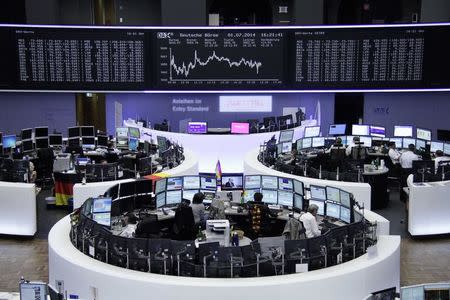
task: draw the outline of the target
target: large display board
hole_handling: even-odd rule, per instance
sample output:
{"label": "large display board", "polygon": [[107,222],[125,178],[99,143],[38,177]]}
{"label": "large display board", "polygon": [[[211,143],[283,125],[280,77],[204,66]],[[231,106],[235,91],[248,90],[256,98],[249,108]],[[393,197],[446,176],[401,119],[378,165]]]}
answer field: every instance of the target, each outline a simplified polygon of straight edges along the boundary
{"label": "large display board", "polygon": [[291,90],[295,91],[326,90],[382,90],[423,89],[450,90],[450,75],[447,71],[450,67],[450,39],[444,38],[450,35],[450,24],[421,24],[395,26],[287,27],[179,27],[111,27],[0,25],[0,40],[2,44],[0,52],[0,90],[55,90],[78,91],[165,91],[184,90],[188,91],[209,90]]}

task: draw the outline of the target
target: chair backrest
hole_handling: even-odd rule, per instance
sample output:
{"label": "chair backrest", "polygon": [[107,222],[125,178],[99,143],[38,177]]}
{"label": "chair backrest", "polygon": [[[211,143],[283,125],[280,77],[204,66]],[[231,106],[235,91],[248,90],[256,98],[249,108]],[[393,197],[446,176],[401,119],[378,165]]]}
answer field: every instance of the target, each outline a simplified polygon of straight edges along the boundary
{"label": "chair backrest", "polygon": [[344,147],[338,149],[336,148],[332,148],[330,152],[331,159],[334,160],[344,160],[346,156],[346,152]]}
{"label": "chair backrest", "polygon": [[154,214],[148,214],[143,220],[138,223],[135,233],[137,237],[150,237],[153,235],[158,235],[160,232],[160,228],[158,220],[158,216]]}
{"label": "chair backrest", "polygon": [[186,240],[187,239],[192,239],[195,232],[195,221],[192,209],[192,207],[185,205],[180,204],[176,210],[174,220],[174,224],[173,231],[176,236],[180,239]]}
{"label": "chair backrest", "polygon": [[351,152],[353,160],[362,160],[366,159],[367,149],[368,148],[362,147],[352,147],[352,152]]}

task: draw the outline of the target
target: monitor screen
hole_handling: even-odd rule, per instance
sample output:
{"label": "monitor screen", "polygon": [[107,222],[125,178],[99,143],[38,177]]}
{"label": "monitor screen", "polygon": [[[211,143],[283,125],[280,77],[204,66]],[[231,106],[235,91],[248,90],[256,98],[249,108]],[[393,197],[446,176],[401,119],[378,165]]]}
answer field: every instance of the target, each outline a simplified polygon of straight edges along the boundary
{"label": "monitor screen", "polygon": [[278,180],[278,185],[280,190],[284,190],[291,191],[293,190],[293,181],[292,179],[279,177]]}
{"label": "monitor screen", "polygon": [[303,196],[298,194],[294,194],[294,198],[293,207],[299,210],[303,210],[303,204],[304,200]]}
{"label": "monitor screen", "polygon": [[262,176],[261,179],[261,187],[264,189],[278,189],[278,182],[277,177],[273,176]]}
{"label": "monitor screen", "polygon": [[140,137],[140,132],[139,128],[133,127],[129,127],[129,135],[132,139],[133,138],[139,139]]}
{"label": "monitor screen", "polygon": [[294,179],[293,181],[294,187],[294,192],[300,194],[300,195],[304,195],[304,187],[303,182],[299,181]]}
{"label": "monitor screen", "polygon": [[99,135],[97,137],[97,146],[102,147],[107,147],[108,145],[108,138],[107,136]]}
{"label": "monitor screen", "polygon": [[81,136],[80,132],[80,127],[69,127],[68,130],[68,138],[76,137],[80,137]]}
{"label": "monitor screen", "polygon": [[167,182],[166,189],[169,190],[178,190],[182,189],[183,178],[181,177],[169,177],[168,179],[167,177]]}
{"label": "monitor screen", "polygon": [[187,131],[187,133],[192,134],[206,134],[207,132],[207,122],[188,122]]}
{"label": "monitor screen", "polygon": [[283,130],[285,131],[281,131],[280,133],[278,142],[281,143],[288,142],[292,142],[294,134],[294,130]]}
{"label": "monitor screen", "polygon": [[200,179],[201,189],[216,190],[217,187],[216,178],[208,176],[200,176]]}
{"label": "monitor screen", "polygon": [[316,199],[325,201],[326,199],[326,191],[325,187],[310,185],[310,194],[312,199]]}
{"label": "monitor screen", "polygon": [[446,155],[450,155],[450,143],[445,143],[443,149],[444,154]]}
{"label": "monitor screen", "polygon": [[171,191],[167,191],[166,194],[166,205],[169,206],[175,206],[181,203],[182,197],[182,191],[180,190],[175,190]]}
{"label": "monitor screen", "polygon": [[276,144],[277,150],[277,155],[281,155],[283,150],[283,146],[280,142],[279,144]]}
{"label": "monitor screen", "polygon": [[354,124],[352,126],[352,135],[357,136],[369,136],[370,134],[370,130],[368,125],[364,125]]}
{"label": "monitor screen", "polygon": [[3,148],[15,148],[16,144],[16,136],[14,135],[4,135],[2,140]]}
{"label": "monitor screen", "polygon": [[76,147],[80,146],[80,138],[78,137],[74,137],[76,138],[69,138],[68,141],[68,146],[72,147]]}
{"label": "monitor screen", "polygon": [[433,153],[437,151],[438,150],[439,150],[443,151],[444,149],[444,143],[442,142],[433,142],[432,140],[430,148],[430,152],[434,152]]}
{"label": "monitor screen", "polygon": [[197,189],[195,190],[183,190],[183,193],[182,198],[185,199],[186,199],[192,202],[193,200],[194,195],[200,191]]}
{"label": "monitor screen", "polygon": [[21,132],[21,138],[22,142],[23,140],[27,140],[32,139],[32,130],[33,132],[32,128],[27,128],[29,129],[22,129]]}
{"label": "monitor screen", "polygon": [[347,145],[347,136],[339,136],[340,139],[341,137],[342,143],[343,145]]}
{"label": "monitor screen", "polygon": [[249,134],[250,125],[249,123],[245,123],[233,122],[231,124],[231,133],[234,134]]}
{"label": "monitor screen", "polygon": [[155,186],[155,194],[157,194],[166,190],[166,179],[164,178],[162,179],[158,179],[160,180],[156,181]]}
{"label": "monitor screen", "polygon": [[161,208],[161,207],[165,206],[166,202],[166,193],[165,192],[157,194],[156,199],[156,206],[157,208]]}
{"label": "monitor screen", "polygon": [[254,201],[254,195],[256,192],[260,192],[260,189],[246,189],[244,192],[244,202],[247,203],[249,201]]}
{"label": "monitor screen", "polygon": [[417,139],[416,142],[416,148],[420,150],[421,149],[426,149],[426,142],[425,140]]}
{"label": "monitor screen", "polygon": [[347,191],[340,190],[340,201],[343,206],[350,208],[351,206],[350,197],[350,193],[346,192]]}
{"label": "monitor screen", "polygon": [[284,153],[290,153],[292,150],[292,142],[285,142],[281,144],[281,152]]}
{"label": "monitor screen", "polygon": [[403,144],[402,148],[407,149],[411,143],[412,144],[415,146],[416,146],[416,140],[412,138],[403,138]]}
{"label": "monitor screen", "polygon": [[53,134],[49,135],[49,142],[50,146],[62,146],[63,142],[63,138],[62,134]]}
{"label": "monitor screen", "polygon": [[[35,282],[21,282],[20,285],[20,299],[23,300],[47,299],[47,286],[45,283]],[[7,294],[4,299],[12,299]]]}
{"label": "monitor screen", "polygon": [[95,137],[82,137],[82,144],[83,148],[87,148],[91,149],[95,148]]}
{"label": "monitor screen", "polygon": [[309,205],[314,204],[318,206],[318,212],[316,212],[320,215],[324,215],[325,213],[325,201],[317,200],[311,200],[313,199],[309,200]]}
{"label": "monitor screen", "polygon": [[139,139],[133,138],[129,138],[128,145],[128,149],[131,151],[137,151],[137,149],[139,145]]}
{"label": "monitor screen", "polygon": [[299,153],[303,148],[302,139],[298,139],[296,142],[296,148]]}
{"label": "monitor screen", "polygon": [[350,208],[349,208],[342,206],[340,208],[340,218],[343,222],[350,223],[351,221],[351,213]]}
{"label": "monitor screen", "polygon": [[48,137],[48,127],[36,127],[35,130],[35,138],[44,137]]}
{"label": "monitor screen", "polygon": [[312,147],[312,138],[303,138],[302,141],[302,149],[308,149]]}
{"label": "monitor screen", "polygon": [[413,127],[411,126],[394,126],[394,136],[397,137],[412,137],[413,135]]}
{"label": "monitor screen", "polygon": [[94,198],[93,201],[92,209],[92,213],[106,212],[110,212],[111,211],[112,199],[110,198]]}
{"label": "monitor screen", "polygon": [[101,225],[108,226],[109,228],[111,221],[111,212],[104,212],[102,213],[93,213],[93,220],[99,224]]}
{"label": "monitor screen", "polygon": [[326,196],[327,200],[336,202],[340,202],[340,191],[338,188],[327,186],[326,189]]}
{"label": "monitor screen", "polygon": [[183,181],[183,189],[199,189],[200,187],[200,180],[199,176],[184,176]]}
{"label": "monitor screen", "polygon": [[370,126],[370,136],[380,137],[384,137],[386,136],[385,131],[385,127],[377,126]]}
{"label": "monitor screen", "polygon": [[116,130],[116,137],[119,138],[128,138],[128,127],[117,127]]}
{"label": "monitor screen", "polygon": [[363,146],[366,147],[372,147],[372,138],[370,137],[364,136],[360,136],[360,142],[364,143]]}
{"label": "monitor screen", "polygon": [[437,140],[442,141],[450,141],[450,130],[437,129]]}
{"label": "monitor screen", "polygon": [[323,137],[315,137],[313,138],[312,139],[312,146],[313,148],[318,147],[324,147],[325,145],[325,138]]}
{"label": "monitor screen", "polygon": [[331,124],[329,127],[329,134],[330,136],[335,135],[345,135],[346,129],[346,124]]}
{"label": "monitor screen", "polygon": [[42,149],[49,148],[49,142],[48,138],[37,138],[39,139],[35,139],[35,148],[38,149]]}
{"label": "monitor screen", "polygon": [[162,152],[166,151],[168,146],[167,145],[167,139],[165,137],[161,136],[157,136],[157,141],[158,147],[160,152]]}
{"label": "monitor screen", "polygon": [[318,137],[320,134],[320,126],[313,126],[309,127],[305,127],[304,137],[306,138],[311,137]]}
{"label": "monitor screen", "polygon": [[278,200],[277,198],[278,194],[276,190],[266,190],[262,189],[261,192],[263,195],[263,202],[269,204],[275,204],[275,206],[278,202]]}
{"label": "monitor screen", "polygon": [[203,201],[204,204],[211,204],[213,199],[215,198],[215,192],[214,192],[210,190],[200,190],[200,192],[201,192],[205,195],[205,199]]}
{"label": "monitor screen", "polygon": [[261,188],[261,176],[257,175],[248,175],[244,177],[244,188],[247,189],[257,189]]}
{"label": "monitor screen", "polygon": [[333,218],[339,219],[340,217],[340,205],[335,203],[327,202],[326,207],[326,216]]}
{"label": "monitor screen", "polygon": [[243,175],[241,174],[222,174],[222,188],[223,190],[242,189],[243,187]]}
{"label": "monitor screen", "polygon": [[34,150],[34,148],[33,141],[31,140],[25,140],[23,141],[22,142],[22,151],[25,152],[30,152]]}
{"label": "monitor screen", "polygon": [[279,190],[278,193],[278,204],[282,206],[291,207],[293,206],[293,193],[288,191],[283,191]]}
{"label": "monitor screen", "polygon": [[390,138],[389,140],[390,142],[394,142],[396,147],[398,148],[402,148],[403,146],[403,139],[401,138]]}
{"label": "monitor screen", "polygon": [[420,139],[428,141],[432,141],[431,140],[432,135],[431,130],[419,128],[416,128],[416,136],[419,140]]}
{"label": "monitor screen", "polygon": [[84,137],[95,137],[95,131],[93,126],[82,126],[81,129],[81,136]]}

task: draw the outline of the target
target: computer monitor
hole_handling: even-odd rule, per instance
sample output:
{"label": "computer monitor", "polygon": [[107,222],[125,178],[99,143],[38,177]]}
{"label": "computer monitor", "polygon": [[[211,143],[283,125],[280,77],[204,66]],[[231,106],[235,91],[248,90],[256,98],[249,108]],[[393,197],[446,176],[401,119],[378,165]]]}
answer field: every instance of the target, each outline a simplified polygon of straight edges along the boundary
{"label": "computer monitor", "polygon": [[36,138],[35,141],[35,148],[38,149],[44,149],[49,148],[49,141],[48,137],[43,137],[45,138]]}
{"label": "computer monitor", "polygon": [[302,195],[295,193],[294,196],[293,208],[299,211],[303,210],[303,206],[304,198]]}
{"label": "computer monitor", "polygon": [[370,126],[368,125],[353,124],[352,127],[352,135],[357,136],[369,136],[370,134]]}
{"label": "computer monitor", "polygon": [[[21,300],[42,299],[47,299],[47,284],[42,282],[28,282],[24,281],[26,282],[20,282],[19,286],[20,292],[20,298]],[[10,299],[8,295],[5,299]]]}
{"label": "computer monitor", "polygon": [[340,191],[338,188],[327,186],[326,189],[326,199],[329,201],[340,202]]}
{"label": "computer monitor", "polygon": [[325,213],[325,201],[321,200],[316,200],[312,199],[310,200],[309,201],[309,205],[314,204],[318,206],[318,211],[316,212],[320,215],[324,215]]}
{"label": "computer monitor", "polygon": [[93,213],[92,216],[94,221],[101,225],[107,226],[110,227],[111,223],[111,212],[104,212],[102,213]]}
{"label": "computer monitor", "polygon": [[204,194],[205,198],[203,201],[204,204],[211,204],[215,197],[215,192],[210,190],[200,190],[200,192],[202,192]]}
{"label": "computer monitor", "polygon": [[222,190],[238,190],[243,188],[243,175],[242,173],[238,173],[234,174],[229,173],[227,174],[222,174]]}
{"label": "computer monitor", "polygon": [[438,150],[443,151],[444,145],[444,143],[442,142],[436,142],[432,141],[430,145],[430,152],[434,152],[433,153],[437,151]]}
{"label": "computer monitor", "polygon": [[342,142],[343,145],[347,145],[347,136],[338,136],[338,138],[341,138]]}
{"label": "computer monitor", "polygon": [[315,137],[313,138],[312,139],[312,146],[313,148],[320,147],[324,147],[325,145],[325,138],[323,137]]}
{"label": "computer monitor", "polygon": [[100,147],[108,147],[108,137],[104,135],[98,135],[97,138],[97,146]]}
{"label": "computer monitor", "polygon": [[294,130],[283,130],[285,131],[281,131],[279,137],[278,142],[281,143],[288,142],[292,143],[293,138],[294,134]]}
{"label": "computer monitor", "polygon": [[446,155],[450,155],[450,143],[445,143],[443,149],[444,154]]}
{"label": "computer monitor", "polygon": [[296,148],[299,153],[303,148],[302,139],[298,139],[296,142]]}
{"label": "computer monitor", "polygon": [[22,142],[23,140],[27,140],[32,139],[32,133],[33,129],[32,128],[28,128],[26,129],[22,129],[21,132],[21,138]]}
{"label": "computer monitor", "polygon": [[421,139],[416,139],[416,148],[419,149],[425,150],[426,148],[426,141]]}
{"label": "computer monitor", "polygon": [[320,126],[311,126],[309,127],[305,127],[304,136],[304,138],[313,137],[318,137],[320,134]]}
{"label": "computer monitor", "polygon": [[256,192],[260,192],[260,189],[245,189],[243,196],[244,196],[244,202],[247,203],[249,201],[254,201],[254,195]]}
{"label": "computer monitor", "polygon": [[445,142],[450,141],[450,130],[437,129],[437,140]]}
{"label": "computer monitor", "polygon": [[264,189],[278,189],[278,180],[276,176],[267,176],[263,175],[262,177],[261,175],[261,188]]}
{"label": "computer monitor", "polygon": [[423,170],[426,174],[427,173],[434,175],[435,173],[435,164],[433,160],[415,160],[413,161],[412,162],[412,173],[417,174],[419,174],[419,178],[420,176],[420,172],[421,174]]}
{"label": "computer monitor", "polygon": [[48,137],[48,127],[35,127],[35,138],[44,137]]}
{"label": "computer monitor", "polygon": [[82,126],[81,129],[81,136],[84,137],[95,137],[95,131],[94,126]]}
{"label": "computer monitor", "polygon": [[281,153],[290,153],[292,150],[292,142],[285,142],[281,144]]}
{"label": "computer monitor", "polygon": [[68,130],[68,138],[79,137],[81,136],[81,131],[80,127],[69,127]]}
{"label": "computer monitor", "polygon": [[396,126],[398,125],[394,126],[394,136],[397,137],[412,137],[413,135],[413,127],[411,126]]}
{"label": "computer monitor", "polygon": [[169,189],[166,193],[166,206],[176,206],[181,203],[182,197],[182,190],[173,190],[169,191]]}
{"label": "computer monitor", "polygon": [[346,192],[347,191],[340,190],[340,201],[342,205],[346,207],[351,208],[351,200],[350,193]]}
{"label": "computer monitor", "polygon": [[27,152],[32,152],[34,149],[34,145],[32,140],[23,140],[21,145],[22,149],[22,152],[26,153]]}
{"label": "computer monitor", "polygon": [[276,205],[278,202],[278,191],[274,190],[270,190],[262,189],[261,192],[263,195],[263,202],[268,204],[272,204]]}
{"label": "computer monitor", "polygon": [[415,146],[416,146],[416,140],[412,138],[403,138],[403,144],[402,148],[407,149],[408,149],[409,145],[412,144]]}
{"label": "computer monitor", "polygon": [[50,134],[49,137],[49,145],[52,147],[62,147],[63,143],[63,138],[62,134]]}
{"label": "computer monitor", "polygon": [[249,134],[250,128],[250,124],[246,122],[231,122],[231,133],[234,134]]}
{"label": "computer monitor", "polygon": [[128,127],[117,127],[116,130],[116,138],[124,138],[128,139]]}
{"label": "computer monitor", "polygon": [[325,215],[329,217],[339,219],[340,217],[340,205],[335,203],[329,202],[327,202],[326,207],[326,211]]}
{"label": "computer monitor", "polygon": [[14,135],[4,135],[2,139],[3,148],[15,148],[16,144],[16,136]]}
{"label": "computer monitor", "polygon": [[131,151],[137,151],[137,149],[139,145],[139,139],[135,138],[131,138],[130,136],[128,143],[128,149]]}
{"label": "computer monitor", "polygon": [[167,179],[166,190],[181,190],[183,185],[183,178],[181,177],[168,177]]}
{"label": "computer monitor", "polygon": [[294,188],[294,192],[300,194],[300,195],[304,195],[304,186],[303,182],[299,181],[294,179],[293,182]]}
{"label": "computer monitor", "polygon": [[206,134],[208,129],[207,122],[188,122],[187,129],[187,133],[192,134]]}
{"label": "computer monitor", "polygon": [[421,139],[427,141],[431,141],[432,135],[432,134],[431,130],[427,129],[420,128],[416,128],[416,135],[417,139]]}
{"label": "computer monitor", "polygon": [[260,189],[261,187],[261,176],[259,175],[246,175],[244,178],[244,188],[247,189]]}
{"label": "computer monitor", "polygon": [[135,127],[129,127],[129,135],[131,138],[140,139],[140,132],[139,128]]}
{"label": "computer monitor", "polygon": [[293,191],[293,180],[289,178],[278,177],[278,186],[280,190]]}
{"label": "computer monitor", "polygon": [[342,221],[347,223],[351,223],[351,212],[350,208],[342,206],[340,208],[340,217],[339,217]]}
{"label": "computer monitor", "polygon": [[312,138],[303,138],[302,141],[302,149],[308,149],[312,147]]}
{"label": "computer monitor", "polygon": [[79,137],[75,137],[73,138],[69,138],[68,141],[68,146],[71,147],[79,147],[80,145],[80,139]]}
{"label": "computer monitor", "polygon": [[293,205],[293,193],[289,191],[283,191],[279,190],[278,193],[278,205],[280,205],[286,207],[292,207]]}
{"label": "computer monitor", "polygon": [[276,149],[277,147],[276,153],[277,155],[281,155],[283,152],[282,153],[283,149],[283,145],[281,143],[277,143],[279,144],[276,144]]}
{"label": "computer monitor", "polygon": [[398,148],[402,148],[403,146],[403,139],[401,138],[390,138],[389,140],[390,142],[394,142],[396,147]]}
{"label": "computer monitor", "polygon": [[82,137],[82,147],[86,149],[94,149],[95,147],[95,137]]}
{"label": "computer monitor", "polygon": [[346,124],[331,124],[329,127],[329,131],[328,135],[330,136],[341,135],[345,135],[346,129]]}
{"label": "computer monitor", "polygon": [[183,190],[182,198],[191,201],[191,203],[192,203],[194,195],[200,191],[197,189],[193,190]]}
{"label": "computer monitor", "polygon": [[372,147],[372,138],[367,136],[360,136],[360,142],[365,144],[362,145],[365,147]]}
{"label": "computer monitor", "polygon": [[206,176],[200,175],[200,185],[201,189],[212,190],[216,191],[215,190],[217,189],[217,185],[216,178],[212,176]]}
{"label": "computer monitor", "polygon": [[386,133],[385,127],[379,126],[370,126],[370,136],[379,137],[380,137],[384,138],[386,135],[385,131]]}
{"label": "computer monitor", "polygon": [[93,198],[93,203],[91,209],[92,209],[92,213],[109,212],[111,211],[112,202],[112,198],[106,197],[100,197],[98,198]]}
{"label": "computer monitor", "polygon": [[163,192],[156,195],[156,208],[160,208],[166,205],[166,192]]}
{"label": "computer monitor", "polygon": [[166,190],[166,178],[162,178],[162,179],[157,180],[155,184],[155,194],[157,194]]}
{"label": "computer monitor", "polygon": [[199,176],[184,176],[183,181],[183,189],[200,189],[200,180]]}
{"label": "computer monitor", "polygon": [[310,193],[311,199],[323,200],[324,201],[327,199],[325,187],[313,185],[310,185]]}

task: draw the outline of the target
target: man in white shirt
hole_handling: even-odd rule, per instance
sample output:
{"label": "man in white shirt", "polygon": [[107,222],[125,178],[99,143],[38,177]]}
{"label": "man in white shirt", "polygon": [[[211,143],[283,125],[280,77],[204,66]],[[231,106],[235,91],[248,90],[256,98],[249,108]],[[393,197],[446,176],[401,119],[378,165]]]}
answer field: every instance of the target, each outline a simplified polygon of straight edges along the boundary
{"label": "man in white shirt", "polygon": [[393,164],[395,164],[399,163],[399,159],[401,155],[401,153],[396,149],[396,145],[395,142],[389,142],[389,148],[388,155],[390,158]]}
{"label": "man in white shirt", "polygon": [[360,142],[360,138],[358,136],[354,136],[352,142],[348,142],[348,145],[346,149],[346,155],[349,156],[350,156],[352,152],[352,148],[356,146],[358,142],[359,143]]}
{"label": "man in white shirt", "polygon": [[435,153],[436,158],[434,159],[435,165],[435,173],[437,173],[440,162],[450,162],[450,157],[448,157],[444,156],[443,151],[439,150],[438,149]]}
{"label": "man in white shirt", "polygon": [[319,230],[316,218],[317,213],[318,209],[318,206],[314,204],[310,204],[308,208],[308,212],[304,214],[300,217],[300,221],[302,222],[304,227],[306,231],[306,237],[309,238],[316,237],[321,235],[321,231]]}
{"label": "man in white shirt", "polygon": [[408,147],[408,150],[401,155],[399,159],[400,164],[403,169],[411,169],[412,167],[412,162],[415,160],[419,160],[419,156],[414,153],[415,149],[415,148],[414,144],[410,144]]}

